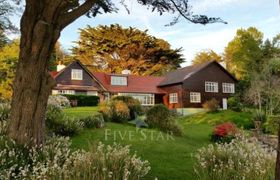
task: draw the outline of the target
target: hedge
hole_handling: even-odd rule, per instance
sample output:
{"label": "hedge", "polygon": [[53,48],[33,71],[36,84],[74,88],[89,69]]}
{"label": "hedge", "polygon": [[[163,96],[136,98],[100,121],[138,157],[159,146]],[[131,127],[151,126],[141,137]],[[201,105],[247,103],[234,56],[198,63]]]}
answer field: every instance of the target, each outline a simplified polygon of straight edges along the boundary
{"label": "hedge", "polygon": [[97,106],[99,102],[99,97],[97,96],[80,95],[72,95],[66,94],[68,95],[63,95],[71,102],[76,100],[77,102],[77,106]]}

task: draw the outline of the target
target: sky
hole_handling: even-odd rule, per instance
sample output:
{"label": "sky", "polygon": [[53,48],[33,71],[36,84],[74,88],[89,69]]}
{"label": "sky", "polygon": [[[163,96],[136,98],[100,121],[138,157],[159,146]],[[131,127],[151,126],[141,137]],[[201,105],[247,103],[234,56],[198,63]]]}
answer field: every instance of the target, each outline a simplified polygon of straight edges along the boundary
{"label": "sky", "polygon": [[[167,27],[165,25],[171,22],[174,15],[167,14],[160,16],[155,12],[153,13],[145,7],[138,4],[136,0],[127,0],[127,4],[131,14],[128,14],[124,7],[119,7],[120,9],[118,13],[100,15],[94,18],[81,17],[62,31],[61,36],[59,40],[65,49],[70,49],[79,38],[79,29],[84,28],[89,25],[93,27],[100,25],[108,25],[117,23],[125,27],[135,27],[142,30],[148,30],[148,33],[158,38],[162,38],[170,43],[172,48],[183,48],[183,54],[186,62],[182,64],[183,67],[190,64],[196,53],[202,50],[211,49],[218,53],[223,53],[225,47],[234,37],[237,29],[242,28],[246,28],[253,26],[263,32],[265,38],[271,38],[280,32],[280,6],[278,0],[189,0],[189,2],[192,6],[192,12],[199,14],[204,14],[210,17],[219,17],[228,22],[228,24],[217,23],[205,25],[193,24],[183,19],[178,23],[173,26]],[[121,0],[115,0],[117,4]]]}

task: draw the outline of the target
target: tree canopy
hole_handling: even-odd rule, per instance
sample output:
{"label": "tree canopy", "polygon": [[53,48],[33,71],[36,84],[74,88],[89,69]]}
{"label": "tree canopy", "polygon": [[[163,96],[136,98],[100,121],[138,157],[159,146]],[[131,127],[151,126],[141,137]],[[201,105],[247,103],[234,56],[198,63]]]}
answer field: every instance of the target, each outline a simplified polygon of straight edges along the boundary
{"label": "tree canopy", "polygon": [[238,29],[236,33],[236,35],[232,41],[230,41],[225,49],[225,59],[227,63],[227,66],[231,72],[235,74],[238,79],[240,79],[244,78],[250,74],[252,72],[257,70],[260,66],[262,59],[262,51],[261,47],[263,40],[263,33],[253,27],[249,27],[248,29]]}
{"label": "tree canopy", "polygon": [[15,27],[10,20],[9,17],[13,12],[13,11],[15,7],[14,8],[14,3],[11,2],[13,1],[5,0],[0,0],[0,32],[4,32],[6,30],[13,30],[17,29]]}
{"label": "tree canopy", "polygon": [[61,63],[65,63],[65,60],[70,57],[69,56],[65,50],[63,48],[60,42],[58,40],[55,45],[54,49],[50,57],[49,61],[49,65],[48,69],[51,71],[52,71],[56,70],[56,66],[60,60]]}
{"label": "tree canopy", "polygon": [[171,70],[178,68],[183,61],[181,49],[171,49],[170,44],[162,39],[158,39],[148,34],[147,31],[142,31],[131,27],[127,28],[124,28],[117,24],[116,25],[92,27],[88,26],[87,28],[80,30],[80,38],[78,42],[76,42],[77,46],[72,49],[73,53],[73,56],[94,71],[98,71],[110,73],[120,73],[126,69],[130,70],[132,74],[141,75],[161,75]]}
{"label": "tree canopy", "polygon": [[8,40],[7,36],[5,35],[3,31],[0,30],[0,50],[2,48],[7,44]]}
{"label": "tree canopy", "polygon": [[210,49],[208,50],[203,50],[197,53],[196,54],[193,60],[192,59],[192,64],[199,64],[215,60],[215,61],[220,62],[222,61],[222,56],[221,56],[212,50]]}
{"label": "tree canopy", "polygon": [[268,115],[279,114],[280,112],[280,59],[278,58],[273,58],[266,61],[261,71],[259,72],[255,72],[250,83],[250,88],[247,89],[246,96],[246,100],[247,100],[258,106],[259,110],[261,110],[265,111]]}
{"label": "tree canopy", "polygon": [[18,63],[19,49],[19,40],[17,39],[8,44],[7,44],[1,49],[0,50],[0,97],[4,98],[5,99],[10,99],[12,95],[12,83],[14,78],[16,67],[17,61]]}
{"label": "tree canopy", "polygon": [[[20,47],[19,48],[20,40],[16,39],[10,42],[6,42],[4,46],[1,48],[0,46],[0,99],[10,100],[12,95],[12,83],[14,79],[15,75],[16,68],[19,57],[19,53]],[[64,51],[60,43],[58,41],[55,46],[55,48],[52,54],[51,58],[49,62],[49,70],[55,70],[56,66],[58,64],[58,60],[64,62],[65,60],[68,56]]]}
{"label": "tree canopy", "polygon": [[225,49],[224,58],[230,71],[235,74],[238,79],[243,79],[250,78],[255,72],[259,72],[265,67],[263,67],[269,59],[274,58],[280,58],[280,34],[277,35],[271,40],[268,39],[264,41],[263,38],[263,33],[254,27],[250,27],[247,29],[237,29],[236,35],[232,41],[230,41]]}

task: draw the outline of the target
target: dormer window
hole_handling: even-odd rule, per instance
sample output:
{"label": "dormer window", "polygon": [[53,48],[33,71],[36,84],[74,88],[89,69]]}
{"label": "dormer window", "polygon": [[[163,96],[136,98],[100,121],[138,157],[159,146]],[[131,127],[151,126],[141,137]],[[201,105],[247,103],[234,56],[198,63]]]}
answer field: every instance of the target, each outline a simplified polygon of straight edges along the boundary
{"label": "dormer window", "polygon": [[111,85],[114,85],[127,86],[127,77],[121,76],[111,76]]}
{"label": "dormer window", "polygon": [[83,80],[83,71],[80,69],[72,69],[71,74],[71,79],[74,80]]}

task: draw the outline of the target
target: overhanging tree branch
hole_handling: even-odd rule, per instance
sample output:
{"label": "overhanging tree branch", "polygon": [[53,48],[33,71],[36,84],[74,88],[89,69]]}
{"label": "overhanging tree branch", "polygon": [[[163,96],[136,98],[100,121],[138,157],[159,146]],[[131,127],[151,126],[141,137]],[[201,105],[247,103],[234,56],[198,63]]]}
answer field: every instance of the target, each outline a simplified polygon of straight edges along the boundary
{"label": "overhanging tree branch", "polygon": [[[212,17],[208,18],[207,16],[203,15],[193,15],[189,12],[188,11],[188,6],[187,2],[183,3],[185,6],[185,7],[182,11],[181,6],[183,5],[179,5],[174,2],[174,0],[170,0],[180,15],[184,18],[193,23],[198,24],[202,24],[204,25],[210,23],[220,22],[226,24],[228,23],[224,21],[220,18],[214,18]],[[174,21],[169,24],[172,25],[178,22],[179,18],[179,15]],[[187,13],[187,14],[185,13],[186,11]]]}
{"label": "overhanging tree branch", "polygon": [[62,28],[66,27],[68,25],[74,21],[81,16],[87,13],[97,2],[97,0],[86,0],[82,5],[77,8],[72,10],[73,11],[67,12],[63,15],[62,15],[58,21]]}

